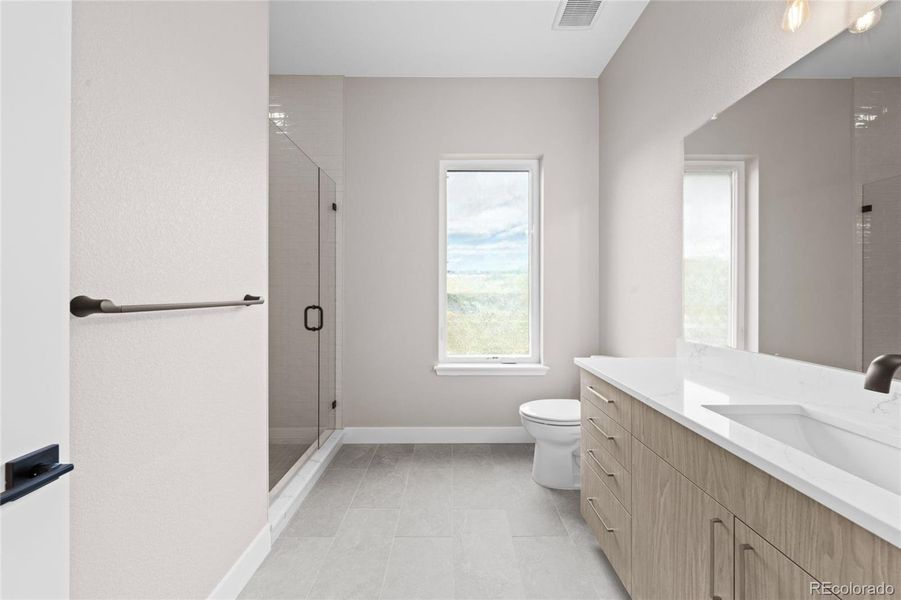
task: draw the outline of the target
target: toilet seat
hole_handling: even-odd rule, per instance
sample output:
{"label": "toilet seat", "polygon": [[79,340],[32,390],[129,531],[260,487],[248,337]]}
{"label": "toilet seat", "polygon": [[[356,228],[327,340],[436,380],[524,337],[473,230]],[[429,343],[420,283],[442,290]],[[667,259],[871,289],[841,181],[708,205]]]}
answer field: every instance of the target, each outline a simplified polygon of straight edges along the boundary
{"label": "toilet seat", "polygon": [[579,426],[581,421],[580,401],[571,399],[543,399],[528,402],[521,405],[519,411],[522,418],[532,422],[546,425],[574,427]]}

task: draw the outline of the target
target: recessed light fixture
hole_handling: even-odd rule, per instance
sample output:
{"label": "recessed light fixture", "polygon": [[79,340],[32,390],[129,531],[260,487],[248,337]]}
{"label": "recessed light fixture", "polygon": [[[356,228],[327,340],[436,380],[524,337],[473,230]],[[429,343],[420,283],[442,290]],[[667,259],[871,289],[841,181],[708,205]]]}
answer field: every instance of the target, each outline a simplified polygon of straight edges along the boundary
{"label": "recessed light fixture", "polygon": [[848,29],[849,32],[857,34],[865,32],[872,28],[880,21],[882,13],[881,8],[878,7],[866,13],[854,21]]}
{"label": "recessed light fixture", "polygon": [[782,23],[782,30],[793,33],[799,30],[804,23],[809,19],[809,0],[787,0],[787,6],[784,13]]}

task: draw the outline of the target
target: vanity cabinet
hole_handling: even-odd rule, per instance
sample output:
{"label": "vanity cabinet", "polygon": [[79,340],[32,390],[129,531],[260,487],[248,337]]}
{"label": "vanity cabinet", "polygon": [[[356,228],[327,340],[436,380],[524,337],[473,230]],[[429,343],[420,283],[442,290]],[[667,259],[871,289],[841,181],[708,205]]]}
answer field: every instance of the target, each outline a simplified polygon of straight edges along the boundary
{"label": "vanity cabinet", "polygon": [[[582,475],[581,512],[623,584],[635,600],[685,599],[756,600],[811,599],[810,582],[890,584],[901,591],[901,550],[678,423],[644,403],[584,370],[581,375],[582,427]],[[881,596],[842,596],[846,598],[877,598]]]}
{"label": "vanity cabinet", "polygon": [[642,575],[634,577],[631,593],[633,599],[640,600],[717,598],[731,600],[733,595],[733,514],[726,509],[641,443],[633,439],[633,492],[632,551],[634,572]]}

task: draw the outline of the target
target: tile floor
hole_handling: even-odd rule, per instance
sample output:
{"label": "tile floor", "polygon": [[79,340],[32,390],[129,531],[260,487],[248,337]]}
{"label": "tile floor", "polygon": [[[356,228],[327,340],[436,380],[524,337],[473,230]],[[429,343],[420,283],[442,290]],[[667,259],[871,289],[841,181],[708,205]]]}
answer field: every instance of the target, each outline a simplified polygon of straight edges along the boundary
{"label": "tile floor", "polygon": [[487,599],[491,598],[624,599],[628,597],[579,514],[579,492],[551,491],[532,482],[530,474],[533,446],[528,444],[468,445],[344,445],[275,544],[271,553],[242,593],[241,598],[380,599]]}
{"label": "tile floor", "polygon": [[304,453],[309,448],[310,444],[277,444],[269,443],[269,489],[271,490]]}

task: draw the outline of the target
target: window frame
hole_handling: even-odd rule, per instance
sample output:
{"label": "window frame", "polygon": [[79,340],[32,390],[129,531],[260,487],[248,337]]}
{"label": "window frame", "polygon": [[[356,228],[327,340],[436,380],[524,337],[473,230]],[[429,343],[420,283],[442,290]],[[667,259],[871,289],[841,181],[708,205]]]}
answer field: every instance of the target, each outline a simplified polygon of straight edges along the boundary
{"label": "window frame", "polygon": [[[438,303],[438,363],[435,370],[440,374],[491,374],[491,366],[506,368],[513,374],[543,374],[543,370],[532,372],[523,369],[523,365],[540,365],[542,361],[542,340],[543,334],[542,313],[543,288],[541,251],[542,241],[541,160],[537,157],[490,157],[478,158],[443,158],[439,162],[439,234],[438,263],[439,270]],[[447,173],[457,171],[489,171],[502,172],[516,171],[529,173],[529,338],[529,355],[488,355],[448,356],[446,346],[447,324]],[[482,368],[470,371],[464,371],[456,367],[472,365]]]}
{"label": "window frame", "polygon": [[[692,172],[698,173],[727,172],[731,174],[732,185],[730,275],[730,301],[729,340],[728,347],[744,351],[748,346],[748,275],[747,212],[746,165],[745,160],[725,159],[686,159],[684,163],[683,175]],[[682,336],[685,340],[685,322],[684,285],[685,281],[684,264],[684,240],[683,243],[682,272]],[[685,201],[683,195],[683,211]]]}

